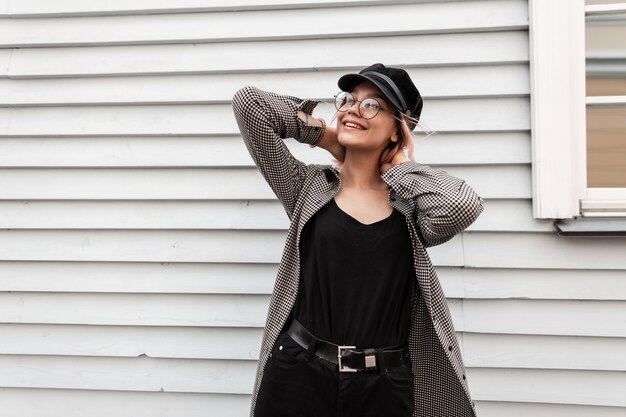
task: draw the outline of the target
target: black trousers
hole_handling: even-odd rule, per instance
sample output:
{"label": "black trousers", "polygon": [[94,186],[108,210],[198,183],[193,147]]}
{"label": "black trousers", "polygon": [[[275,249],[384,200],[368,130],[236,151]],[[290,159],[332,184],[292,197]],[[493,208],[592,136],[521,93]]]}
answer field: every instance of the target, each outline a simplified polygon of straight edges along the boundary
{"label": "black trousers", "polygon": [[414,409],[413,384],[413,374],[409,363],[391,369],[340,373],[337,365],[309,353],[290,337],[286,332],[281,332],[267,361],[256,402],[254,417],[411,417]]}

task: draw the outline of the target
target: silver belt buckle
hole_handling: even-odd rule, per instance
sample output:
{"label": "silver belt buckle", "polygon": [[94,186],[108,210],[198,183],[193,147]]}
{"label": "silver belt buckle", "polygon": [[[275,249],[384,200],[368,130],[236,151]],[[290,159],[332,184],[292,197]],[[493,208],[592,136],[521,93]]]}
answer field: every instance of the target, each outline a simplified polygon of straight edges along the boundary
{"label": "silver belt buckle", "polygon": [[344,367],[342,364],[342,359],[341,355],[342,349],[356,349],[356,346],[348,346],[344,345],[342,346],[338,346],[338,360],[339,372],[357,372],[357,369],[351,368],[347,366]]}

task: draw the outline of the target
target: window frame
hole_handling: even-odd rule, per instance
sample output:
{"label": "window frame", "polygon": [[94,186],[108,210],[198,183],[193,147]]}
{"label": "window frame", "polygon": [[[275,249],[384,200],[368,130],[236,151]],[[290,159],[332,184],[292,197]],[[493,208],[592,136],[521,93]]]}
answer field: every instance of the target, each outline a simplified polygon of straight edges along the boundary
{"label": "window frame", "polygon": [[626,222],[626,188],[587,188],[586,106],[621,101],[625,97],[586,97],[586,52],[585,45],[586,15],[593,14],[626,12],[626,3],[606,5],[585,5],[585,0],[529,0],[529,25],[531,120],[533,218],[568,219],[579,217],[623,217]]}

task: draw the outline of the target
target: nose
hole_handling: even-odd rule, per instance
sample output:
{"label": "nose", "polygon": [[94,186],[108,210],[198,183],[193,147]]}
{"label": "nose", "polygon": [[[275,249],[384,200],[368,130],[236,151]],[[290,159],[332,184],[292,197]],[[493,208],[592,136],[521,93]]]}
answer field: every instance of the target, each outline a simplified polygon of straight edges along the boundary
{"label": "nose", "polygon": [[[354,100],[352,106],[349,107],[347,111],[348,113],[352,113],[358,116],[359,117],[361,117],[360,112],[360,107],[359,109],[360,102]],[[356,110],[352,110],[355,108],[356,105]]]}

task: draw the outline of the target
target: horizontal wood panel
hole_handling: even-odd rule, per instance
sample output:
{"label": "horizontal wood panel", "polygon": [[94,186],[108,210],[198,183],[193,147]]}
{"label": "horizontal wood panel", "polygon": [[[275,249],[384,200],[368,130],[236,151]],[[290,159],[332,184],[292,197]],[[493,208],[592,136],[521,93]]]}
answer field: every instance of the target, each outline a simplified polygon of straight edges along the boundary
{"label": "horizontal wood panel", "polygon": [[[11,60],[11,53],[7,53],[6,51],[0,50],[0,79],[6,78],[9,71]],[[0,102],[2,102],[8,98],[6,98],[2,100],[0,98]]]}
{"label": "horizontal wood panel", "polygon": [[[119,16],[67,18],[60,17],[31,19],[7,19],[0,27],[0,47],[21,47],[164,43],[214,42],[240,40],[254,40],[328,38],[367,36],[375,33],[379,36],[431,33],[450,33],[528,28],[528,8],[525,0],[491,1],[487,0],[449,3],[429,3],[355,6],[350,8],[350,20],[333,8],[311,8],[305,12],[290,9],[240,12],[235,13],[231,11],[207,13],[167,14],[158,14],[135,16]],[[367,27],[363,27],[363,22],[368,22]],[[386,19],[379,19],[382,14]]]}
{"label": "horizontal wood panel", "polygon": [[[0,259],[18,261],[96,261],[153,262],[231,262],[254,263],[279,263],[285,244],[286,233],[277,231],[146,231],[122,231],[16,230],[0,230]],[[431,248],[429,252],[440,265],[455,265],[459,266],[463,264],[463,244],[461,235],[457,235],[443,245]]]}
{"label": "horizontal wood panel", "polygon": [[[515,30],[511,31],[486,32],[455,34],[438,34],[350,38],[260,41],[256,42],[240,42],[162,45],[38,48],[27,48],[11,50],[0,50],[0,55],[11,55],[10,67],[4,75],[14,78],[57,77],[80,76],[172,74],[222,72],[300,70],[314,68],[344,68],[365,67],[371,65],[371,50],[377,51],[377,62],[384,62],[389,66],[475,65],[488,63],[505,64],[528,62],[528,31]],[[305,50],[322,50],[325,52],[302,54]]]}
{"label": "horizontal wood panel", "polygon": [[[206,167],[243,166],[252,167],[254,163],[240,136],[196,137],[135,137],[96,137],[36,138],[32,137],[0,138],[0,166],[7,167]],[[530,163],[529,133],[494,133],[490,132],[472,133],[450,133],[438,132],[427,138],[417,131],[414,140],[414,158],[422,163],[455,165],[478,164],[490,164],[497,165]],[[311,148],[292,140],[285,140],[286,145],[295,157],[306,163],[332,165],[331,154],[321,148]],[[483,149],[491,149],[487,154]]]}
{"label": "horizontal wood panel", "polygon": [[271,294],[278,268],[278,263],[186,263],[150,262],[140,263],[116,262],[13,262],[1,261],[0,266],[0,291],[93,292],[154,293],[213,294]]}
{"label": "horizontal wood panel", "polygon": [[[0,228],[15,229],[186,229],[198,230],[215,229],[230,230],[234,229],[257,230],[287,230],[289,226],[289,219],[278,199],[273,200],[215,201],[208,200],[164,201],[112,201],[78,200],[70,201],[58,200],[10,200],[0,201]],[[485,209],[478,219],[467,228],[468,231],[490,231],[513,232],[517,231],[552,232],[554,227],[551,220],[532,218],[532,209],[530,200],[485,199]]]}
{"label": "horizontal wood panel", "polygon": [[[0,323],[15,323],[118,325],[238,327],[260,327],[264,326],[269,297],[264,295],[198,295],[136,294],[0,293]],[[626,301],[568,300],[505,300],[449,299],[448,302],[456,330],[462,332],[551,335],[626,337]],[[606,317],[614,318],[610,322]]]}
{"label": "horizontal wood panel", "polygon": [[626,281],[622,270],[580,269],[548,269],[498,268],[463,266],[449,266],[441,265],[436,262],[438,258],[434,257],[433,262],[439,280],[446,296],[450,298],[475,299],[508,299],[543,300],[626,300]]}
{"label": "horizontal wood panel", "polygon": [[249,417],[251,395],[247,394],[180,393],[101,390],[89,390],[22,388],[0,388],[0,401],[3,405],[3,417],[67,417],[73,415],[96,417],[136,417],[140,416],[163,417],[203,417],[210,416]]}
{"label": "horizontal wood panel", "polygon": [[[162,199],[168,200],[245,199],[276,199],[275,195],[256,166],[248,169],[209,168],[161,168],[68,168],[64,169],[48,168],[0,168],[0,199],[26,200],[31,199],[129,200]],[[529,165],[477,166],[436,166],[452,175],[464,179],[480,196],[487,199],[494,198],[518,199],[531,197],[531,174]]]}
{"label": "horizontal wood panel", "polygon": [[[457,317],[458,331],[520,334],[536,334],[588,336],[626,337],[626,302],[622,300],[617,301],[597,300],[529,300],[518,299],[502,300],[487,300],[467,299],[462,301],[463,314]],[[458,320],[462,317],[462,323]]]}
{"label": "horizontal wood panel", "polygon": [[533,335],[476,333],[465,332],[461,334],[464,363],[473,368],[523,368],[548,369],[626,371],[626,356],[622,353],[626,352],[626,337],[596,337]]}
{"label": "horizontal wood panel", "polygon": [[3,336],[0,342],[0,354],[82,356],[105,357],[136,357],[143,355],[153,358],[207,359],[258,360],[263,329],[258,327],[254,328],[238,327],[148,326],[139,325],[135,326],[31,324],[0,324],[0,330]]}
{"label": "horizontal wood panel", "polygon": [[521,402],[513,401],[475,401],[475,407],[478,414],[482,417],[498,417],[502,416],[513,417],[526,417],[531,416],[554,417],[622,417],[626,411],[624,407],[599,406],[575,404],[574,405],[562,404],[554,404],[542,402],[533,403],[531,402]]}
{"label": "horizontal wood panel", "polygon": [[[135,293],[230,294],[271,294],[278,267],[276,263],[222,263],[176,263],[158,262],[148,263],[82,262],[18,262],[2,261],[0,265],[0,291],[27,292],[42,292]],[[474,268],[440,265],[434,259],[434,264],[441,284],[446,295],[451,298],[478,299],[494,299],[613,300],[626,300],[626,281],[621,270],[597,270],[485,268]]]}
{"label": "horizontal wood panel", "polygon": [[254,232],[246,231],[126,231],[46,231],[40,230],[24,231],[12,231],[2,230],[0,234],[0,259],[9,260],[71,260],[94,261],[195,262],[246,262],[279,263],[287,233],[275,231]]}
{"label": "horizontal wood panel", "polygon": [[490,199],[488,198],[484,200],[484,209],[480,216],[465,230],[470,231],[488,231],[511,232],[554,232],[554,227],[552,219],[534,219],[532,215],[532,200],[528,199]]}
{"label": "horizontal wood panel", "polygon": [[[0,108],[0,132],[5,136],[45,136],[49,137],[62,136],[138,135],[142,136],[151,135],[169,136],[174,135],[211,135],[240,134],[231,104],[197,105],[182,105],[130,106],[42,107]],[[525,131],[530,128],[527,116],[529,109],[529,100],[525,98],[477,98],[471,99],[433,100],[424,109],[422,115],[424,123],[434,131],[459,132],[483,130],[488,131]],[[321,116],[323,109],[315,114]],[[328,103],[326,111],[331,109]]]}
{"label": "horizontal wood panel", "polygon": [[626,377],[624,372],[599,371],[553,370],[474,368],[470,368],[468,372],[468,382],[473,396],[480,400],[525,402],[555,404],[611,406],[612,407],[626,407],[626,398],[623,394],[626,390]]}
{"label": "horizontal wood panel", "polygon": [[0,387],[30,388],[94,389],[103,390],[202,393],[247,394],[252,393],[256,361],[207,360],[185,359],[157,359],[148,357],[128,358],[106,358],[45,356],[0,355]]}
{"label": "horizontal wood panel", "polygon": [[593,238],[581,237],[561,237],[555,234],[544,233],[528,233],[524,232],[510,233],[483,232],[479,233],[469,232],[464,234],[464,252],[466,265],[471,267],[510,268],[532,268],[559,269],[563,268],[576,269],[609,269],[622,270],[626,269],[626,240],[620,238],[602,237]]}
{"label": "horizontal wood panel", "polygon": [[[499,298],[579,300],[626,300],[626,280],[623,270],[595,269],[568,269],[564,265],[563,269],[550,269],[494,268],[474,268],[470,267],[456,268],[447,268],[437,267],[438,275],[442,277],[443,283],[453,281],[452,275],[456,273],[462,274],[462,298],[486,298],[490,299]],[[447,292],[447,296],[456,297],[459,292]]]}
{"label": "horizontal wood panel", "polygon": [[[104,357],[136,357],[143,355],[153,358],[169,358],[258,360],[262,328],[206,327],[135,326],[28,324],[0,324],[0,330],[4,336],[0,342],[0,354],[81,356]],[[472,367],[601,370],[626,371],[626,357],[622,354],[626,348],[626,338],[504,334],[460,332],[457,336],[466,366]]]}
{"label": "horizontal wood panel", "polygon": [[[306,69],[296,72],[280,71],[272,72],[220,73],[131,77],[8,79],[0,79],[0,90],[6,92],[0,98],[0,106],[26,106],[96,104],[158,104],[229,103],[235,91],[245,85],[254,85],[265,90],[306,98],[329,100],[338,91],[337,80],[346,73],[361,71],[360,67],[346,67],[339,70],[330,68]],[[417,85],[425,102],[429,103],[431,99],[496,96],[528,96],[530,92],[528,64],[478,65],[455,67],[407,67],[406,70]]]}
{"label": "horizontal wood panel", "polygon": [[0,293],[0,323],[76,324],[134,326],[138,325],[155,326],[248,327],[263,327],[269,303],[269,295],[204,295],[126,294],[90,294]]}
{"label": "horizontal wood panel", "polygon": [[174,3],[168,0],[94,0],[87,2],[79,0],[58,0],[52,3],[45,0],[22,0],[18,2],[7,0],[0,0],[0,10],[2,14],[12,17],[28,17],[48,15],[99,15],[172,13],[206,11],[220,11],[227,10],[231,11],[248,10],[313,8],[320,7],[339,7],[365,5],[413,3],[417,2],[442,3],[453,0],[317,0],[313,2],[309,0],[230,0],[226,2],[218,0],[178,0]]}

